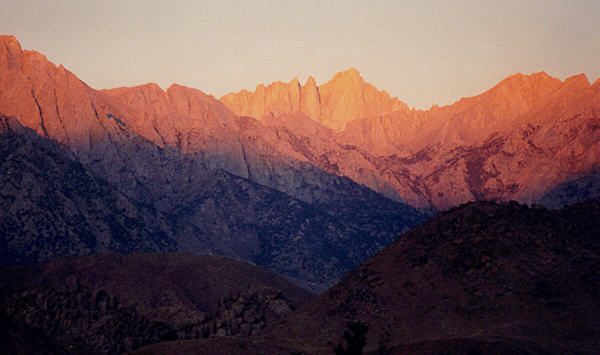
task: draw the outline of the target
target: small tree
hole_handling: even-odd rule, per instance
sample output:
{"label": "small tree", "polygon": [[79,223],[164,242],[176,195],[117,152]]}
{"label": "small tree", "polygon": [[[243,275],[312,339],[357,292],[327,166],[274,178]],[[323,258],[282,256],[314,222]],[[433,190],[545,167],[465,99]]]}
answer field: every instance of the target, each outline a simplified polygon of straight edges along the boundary
{"label": "small tree", "polygon": [[388,347],[390,340],[390,332],[387,330],[380,334],[380,339],[378,342],[378,346],[377,350],[379,355],[386,355],[390,354],[390,350]]}
{"label": "small tree", "polygon": [[351,321],[347,323],[340,342],[334,349],[335,354],[340,355],[362,355],[363,349],[367,342],[366,336],[369,330],[368,324],[358,321]]}

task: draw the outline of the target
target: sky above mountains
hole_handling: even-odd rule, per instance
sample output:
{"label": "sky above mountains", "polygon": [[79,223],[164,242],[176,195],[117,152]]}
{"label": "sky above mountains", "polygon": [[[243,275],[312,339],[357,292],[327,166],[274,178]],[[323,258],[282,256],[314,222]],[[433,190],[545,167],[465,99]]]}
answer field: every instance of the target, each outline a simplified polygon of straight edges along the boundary
{"label": "sky above mountains", "polygon": [[577,73],[585,73],[592,82],[600,76],[600,21],[600,1],[452,1],[231,1],[44,1],[0,0],[0,34],[14,34],[25,48],[42,52],[53,62],[64,65],[92,87],[107,88],[155,82],[164,88],[174,82],[197,88],[216,97],[243,89],[253,90],[257,84],[279,80],[288,81],[296,76],[303,84],[309,75],[314,76],[319,84],[327,81],[337,72],[353,67],[357,68],[365,79],[411,106],[425,109],[434,104],[449,104],[461,98],[480,93],[510,74],[543,71],[562,79]]}

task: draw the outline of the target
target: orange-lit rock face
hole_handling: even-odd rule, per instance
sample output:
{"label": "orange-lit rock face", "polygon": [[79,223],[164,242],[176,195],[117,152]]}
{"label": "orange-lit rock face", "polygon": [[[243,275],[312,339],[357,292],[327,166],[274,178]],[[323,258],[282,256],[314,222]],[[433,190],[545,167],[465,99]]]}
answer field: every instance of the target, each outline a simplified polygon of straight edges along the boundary
{"label": "orange-lit rock face", "polygon": [[[297,110],[293,113],[286,113],[264,116],[262,122],[250,117],[237,117],[220,102],[196,90],[173,85],[165,93],[154,83],[131,88],[118,88],[102,92],[133,109],[130,116],[124,118],[129,126],[134,127],[137,132],[159,145],[176,147],[185,153],[199,155],[211,166],[220,166],[235,174],[284,191],[293,193],[299,187],[306,184],[318,183],[308,171],[324,170],[330,173],[347,176],[389,197],[398,199],[397,193],[378,173],[358,151],[339,151],[333,131],[314,121]],[[325,156],[330,152],[334,152],[336,158],[348,162],[343,165],[329,164]],[[193,103],[203,102],[195,108]],[[273,88],[264,90],[273,92]],[[306,196],[302,198],[313,200]]]}
{"label": "orange-lit rock face", "polygon": [[94,134],[101,134],[102,128],[102,117],[97,116],[106,106],[100,99],[90,94],[93,90],[83,83],[74,75],[61,66],[58,67],[47,61],[43,55],[34,51],[22,51],[20,46],[14,37],[4,36],[0,39],[0,67],[2,71],[0,78],[0,109],[4,114],[17,117],[23,124],[33,129],[40,135],[52,138],[63,144],[68,144],[83,149],[89,149],[95,140]]}
{"label": "orange-lit rock face", "polygon": [[316,85],[315,79],[310,76],[304,86],[300,86],[296,78],[288,83],[276,82],[267,86],[259,85],[253,93],[246,91],[225,95],[220,100],[234,112],[239,115],[254,117],[260,119],[266,116],[276,117],[286,113],[300,112],[329,128],[339,131],[343,130],[349,122],[356,119],[371,116],[375,116],[397,111],[407,111],[408,107],[395,98],[391,98],[385,91],[379,91],[373,86],[365,82],[356,69],[352,68],[346,71],[338,73],[328,82],[320,86]]}
{"label": "orange-lit rock face", "polygon": [[[320,163],[320,167],[336,166],[338,172],[377,190],[387,182],[392,185],[402,198],[414,205],[424,207],[432,205],[438,208],[447,208],[465,201],[483,199],[518,200],[531,203],[542,197],[552,186],[573,176],[598,169],[598,84],[591,86],[584,75],[575,76],[563,82],[542,72],[530,75],[516,74],[505,79],[493,88],[478,96],[462,99],[454,104],[425,111],[409,110],[402,104],[364,82],[356,70],[352,69],[336,75],[331,81],[318,87],[312,77],[300,89],[300,112],[336,132],[332,139],[339,148],[326,148],[327,144],[317,142],[310,148],[320,154],[327,163]],[[244,92],[226,95],[220,100],[234,110],[243,110],[245,100],[263,102],[267,91],[260,86],[255,93]],[[263,119],[268,116],[281,116],[287,105],[262,107],[256,111],[242,111],[248,115]],[[356,173],[369,171],[378,182]],[[284,89],[284,85],[279,83],[267,87]]]}
{"label": "orange-lit rock face", "polygon": [[483,199],[516,200],[531,203],[537,201],[552,186],[573,176],[598,169],[600,104],[598,85],[590,86],[585,76],[576,76],[563,82],[542,73],[527,76],[520,74],[509,77],[490,90],[478,96],[462,100],[452,105],[432,110],[390,114],[379,119],[367,118],[352,122],[342,134],[343,140],[359,146],[377,156],[378,169],[409,203],[418,205],[425,201],[439,208],[447,208],[461,202]]}
{"label": "orange-lit rock face", "polygon": [[133,127],[136,131],[160,146],[167,145],[180,148],[186,153],[187,143],[183,136],[191,131],[224,130],[231,129],[236,116],[223,105],[212,97],[197,90],[174,84],[164,92],[158,85],[152,83],[134,87],[125,87],[101,91],[111,98],[132,110],[126,118],[128,125]]}

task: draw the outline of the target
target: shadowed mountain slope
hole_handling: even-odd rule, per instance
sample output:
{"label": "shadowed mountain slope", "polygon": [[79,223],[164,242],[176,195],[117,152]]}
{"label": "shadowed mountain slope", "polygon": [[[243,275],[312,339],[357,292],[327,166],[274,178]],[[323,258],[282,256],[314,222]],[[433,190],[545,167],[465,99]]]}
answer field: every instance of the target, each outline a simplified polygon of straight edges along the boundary
{"label": "shadowed mountain slope", "polygon": [[[483,340],[502,339],[507,343],[535,353],[540,349],[590,352],[599,348],[598,340],[600,312],[598,297],[600,290],[600,240],[597,235],[600,225],[600,202],[593,200],[555,211],[531,208],[515,204],[471,203],[449,211],[402,235],[399,240],[346,276],[334,287],[291,317],[273,333],[283,337],[298,338],[312,344],[335,346],[348,321],[362,321],[370,326],[366,350],[375,350],[382,335],[389,334],[389,347],[398,347],[401,354],[402,344],[421,343],[425,344],[447,339]],[[309,325],[318,320],[323,324],[317,333]]]}
{"label": "shadowed mountain slope", "polygon": [[[83,84],[70,72],[49,62],[39,53],[22,50],[14,37],[3,36],[1,49],[0,108],[5,114],[17,117],[24,125],[71,148],[84,164],[137,200],[150,198],[144,189],[151,189],[154,194],[186,193],[190,187],[184,183],[166,187],[164,175],[149,162],[155,153],[138,139],[142,136],[160,147],[169,147],[193,157],[195,162],[208,168],[222,168],[229,172],[283,192],[310,203],[324,198],[337,182],[336,175],[345,176],[397,201],[405,201],[415,207],[445,209],[471,200],[537,202],[559,184],[596,172],[599,168],[598,130],[600,99],[600,80],[591,85],[584,75],[576,75],[563,82],[542,72],[529,75],[514,74],[479,96],[462,99],[454,104],[425,111],[409,110],[404,104],[366,83],[355,68],[339,73],[327,83],[317,87],[312,78],[302,88],[297,81],[259,86],[255,93],[243,92],[223,96],[222,103],[200,91],[174,84],[165,91],[152,83],[138,87],[96,91]],[[135,159],[122,152],[138,151]],[[234,113],[256,118],[237,117]]]}
{"label": "shadowed mountain slope", "polygon": [[[344,205],[310,205],[282,193],[232,175],[220,169],[195,171],[194,178],[199,187],[194,194],[186,197],[182,204],[165,213],[145,204],[132,201],[111,185],[96,177],[53,142],[23,127],[14,119],[3,117],[0,122],[2,127],[0,152],[2,171],[2,210],[0,222],[2,227],[2,265],[40,262],[62,257],[86,255],[101,252],[115,252],[164,251],[181,250],[198,253],[214,253],[252,261],[295,279],[306,287],[321,290],[366,258],[384,247],[402,230],[392,226],[417,223],[418,219],[406,219],[406,210],[396,209],[396,204],[367,189],[352,190],[357,186],[344,178],[340,187],[355,195]],[[362,207],[370,208],[362,213],[347,212]],[[365,202],[359,205],[352,205],[361,199]]]}
{"label": "shadowed mountain slope", "polygon": [[[62,150],[55,143],[36,134],[13,119],[0,115],[0,232],[0,265],[34,263],[60,257],[78,256],[110,251],[125,253],[144,251],[175,250],[178,245],[173,232],[175,223],[173,219],[150,206],[132,201],[103,180],[97,178],[76,161],[72,155]],[[204,250],[211,251],[209,243],[205,241]]]}
{"label": "shadowed mountain slope", "polygon": [[552,208],[557,208],[583,200],[587,198],[600,198],[600,170],[598,170],[573,180],[562,183],[556,186],[540,199],[540,203],[551,207]]}
{"label": "shadowed mountain slope", "polygon": [[[364,178],[360,182],[392,199],[400,200],[392,186],[370,170],[359,173],[352,169],[346,169],[344,175],[334,164],[327,164],[326,152],[338,150],[337,144],[331,142],[333,132],[309,119],[288,128],[288,123],[300,121],[303,116],[297,118],[259,121],[249,117],[236,117],[220,102],[198,90],[173,84],[164,93],[155,83],[135,87],[106,90],[101,91],[117,101],[133,109],[132,113],[121,118],[128,126],[157,145],[173,147],[187,155],[191,155],[209,167],[219,167],[231,173],[286,193],[306,202],[340,203],[336,196],[352,197],[337,186],[344,180],[338,175],[343,175],[353,178],[357,175]],[[361,155],[350,153],[351,161],[364,159]]]}

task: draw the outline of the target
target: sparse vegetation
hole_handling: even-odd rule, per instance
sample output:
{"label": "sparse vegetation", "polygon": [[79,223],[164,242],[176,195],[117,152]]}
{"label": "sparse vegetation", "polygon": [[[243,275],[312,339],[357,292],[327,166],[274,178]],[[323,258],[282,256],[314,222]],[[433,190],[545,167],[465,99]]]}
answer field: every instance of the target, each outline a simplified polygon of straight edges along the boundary
{"label": "sparse vegetation", "polygon": [[369,330],[368,324],[360,321],[351,321],[346,324],[346,327],[342,335],[342,339],[335,348],[334,351],[336,355],[361,355],[367,342],[367,334]]}

